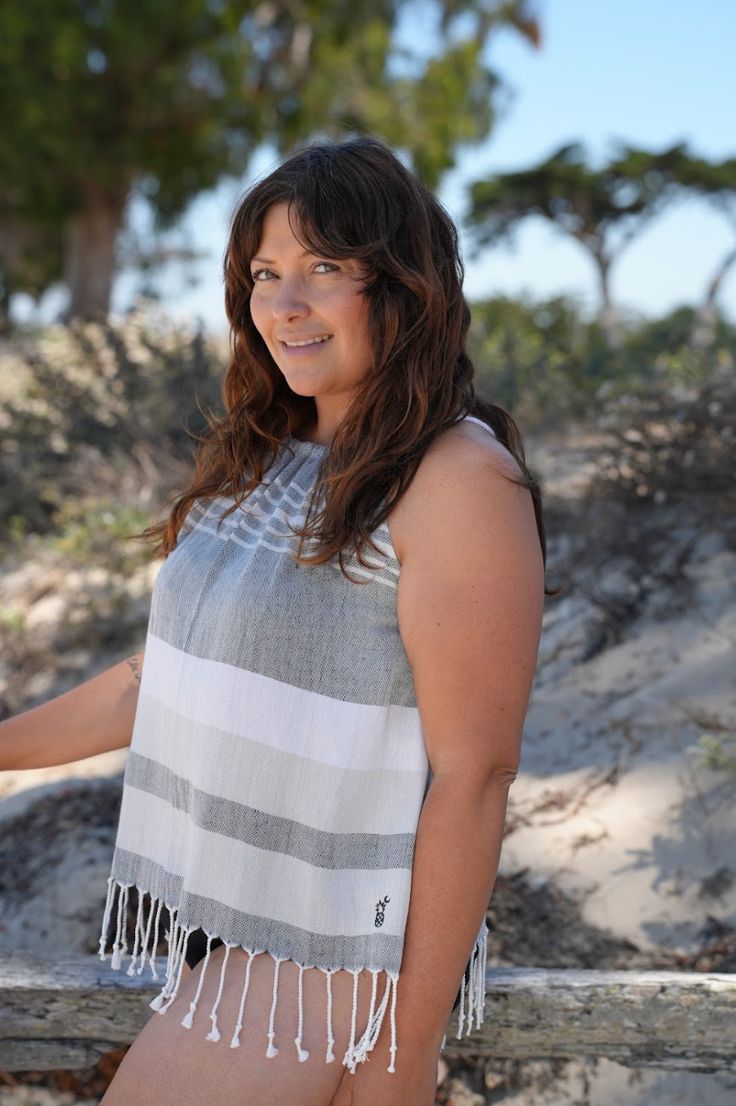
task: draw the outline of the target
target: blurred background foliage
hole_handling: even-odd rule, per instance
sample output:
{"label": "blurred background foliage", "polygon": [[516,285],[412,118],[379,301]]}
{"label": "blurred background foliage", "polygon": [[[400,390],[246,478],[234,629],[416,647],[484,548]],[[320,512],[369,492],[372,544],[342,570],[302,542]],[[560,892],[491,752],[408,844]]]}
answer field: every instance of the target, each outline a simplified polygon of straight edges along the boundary
{"label": "blurred background foliage", "polygon": [[419,20],[436,26],[437,47],[429,53],[398,42],[395,31],[406,0],[300,0],[299,4],[270,0],[79,0],[67,5],[31,0],[25,4],[0,6],[0,96],[5,120],[0,135],[0,309],[7,322],[12,294],[21,290],[37,298],[52,281],[63,280],[71,295],[66,317],[106,317],[125,209],[133,188],[147,198],[159,230],[174,224],[194,197],[227,176],[242,179],[258,146],[269,141],[280,154],[311,135],[334,136],[357,131],[377,132],[407,155],[431,186],[454,164],[458,145],[481,140],[492,130],[499,77],[484,59],[487,42],[500,27],[510,28],[538,47],[540,29],[525,0],[436,0],[416,7]]}
{"label": "blurred background foliage", "polygon": [[[299,4],[268,0],[79,0],[67,5],[32,0],[0,7],[0,97],[5,108],[0,140],[0,481],[0,543],[10,548],[31,535],[60,535],[67,550],[84,551],[79,522],[89,497],[89,550],[119,535],[117,516],[144,521],[189,471],[196,434],[206,428],[202,408],[217,408],[228,351],[224,339],[173,323],[143,295],[124,317],[109,318],[113,276],[126,264],[147,273],[165,259],[155,235],[176,223],[195,197],[227,177],[241,185],[264,142],[281,154],[308,139],[370,132],[386,138],[434,189],[455,165],[459,152],[488,137],[498,121],[505,82],[488,61],[493,37],[503,31],[542,51],[544,32],[534,0],[300,0]],[[681,143],[656,151],[619,143],[607,163],[593,168],[582,144],[572,142],[524,169],[480,177],[467,185],[466,231],[475,254],[511,242],[526,219],[543,217],[587,253],[600,290],[599,310],[592,318],[568,295],[541,301],[496,296],[474,303],[470,349],[478,369],[478,391],[512,411],[526,433],[557,431],[590,418],[611,437],[610,450],[601,450],[601,491],[645,502],[669,499],[686,490],[721,488],[732,466],[735,329],[720,310],[717,296],[736,257],[736,158],[708,162]],[[679,308],[660,320],[625,317],[611,298],[611,273],[624,249],[672,204],[696,197],[716,207],[724,222],[724,251],[696,306]],[[16,325],[10,308],[16,292],[36,299],[59,282],[68,290],[68,304],[54,326]],[[153,217],[151,241],[131,242],[122,231],[133,195],[146,197]]]}
{"label": "blurred background foliage", "polygon": [[[3,436],[0,457],[0,530],[15,541],[32,532],[42,534],[74,527],[83,491],[90,496],[93,515],[101,495],[107,495],[113,515],[134,508],[144,511],[164,495],[192,460],[192,436],[206,429],[200,406],[217,406],[226,353],[222,342],[168,323],[165,316],[143,308],[119,322],[72,321],[68,324],[19,332],[6,342],[0,386],[0,430]],[[109,546],[115,533],[108,533]]]}

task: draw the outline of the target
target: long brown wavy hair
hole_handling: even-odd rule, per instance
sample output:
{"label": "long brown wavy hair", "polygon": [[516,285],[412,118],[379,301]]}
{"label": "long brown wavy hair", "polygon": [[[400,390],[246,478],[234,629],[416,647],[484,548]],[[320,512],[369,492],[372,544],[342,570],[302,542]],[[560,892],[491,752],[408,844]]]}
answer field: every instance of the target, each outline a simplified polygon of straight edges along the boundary
{"label": "long brown wavy hair", "polygon": [[[363,566],[362,548],[367,541],[377,551],[370,535],[386,518],[411,481],[429,444],[462,414],[472,414],[489,423],[518,464],[522,478],[506,477],[530,490],[545,568],[546,545],[540,485],[527,465],[518,425],[506,410],[474,395],[474,368],[465,348],[471,313],[462,292],[463,270],[455,224],[437,199],[381,140],[370,136],[305,145],[248,190],[235,211],[224,257],[225,304],[230,327],[230,361],[221,386],[225,417],[206,415],[209,428],[199,440],[192,480],[184,492],[167,501],[175,503],[167,519],[138,535],[158,543],[157,551],[167,557],[194,500],[221,495],[236,501],[221,517],[233,512],[260,483],[279,449],[316,418],[315,398],[296,394],[289,387],[250,317],[250,298],[253,287],[250,264],[259,247],[264,216],[273,204],[286,203],[293,231],[304,247],[323,259],[358,259],[369,272],[363,292],[368,301],[374,369],[365,375],[322,460],[303,527],[291,529],[299,538],[295,562],[321,565],[336,556],[345,575],[344,555],[354,554]],[[314,550],[307,556],[302,550],[306,540]],[[557,594],[545,584],[545,594]]]}

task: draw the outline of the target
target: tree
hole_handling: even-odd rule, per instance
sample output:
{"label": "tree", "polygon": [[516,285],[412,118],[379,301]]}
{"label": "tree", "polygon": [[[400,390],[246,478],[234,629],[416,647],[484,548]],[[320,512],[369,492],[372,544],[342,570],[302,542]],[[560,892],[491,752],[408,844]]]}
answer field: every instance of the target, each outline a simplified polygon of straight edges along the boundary
{"label": "tree", "polygon": [[[683,192],[694,192],[704,198],[726,218],[736,234],[736,157],[719,162],[710,162],[697,156],[684,159],[679,172],[679,179]],[[698,345],[707,346],[715,339],[718,316],[716,301],[726,277],[736,261],[736,247],[731,245],[719,262],[706,287],[704,300],[698,312],[698,324],[695,329],[694,340]]]}
{"label": "tree", "polygon": [[431,185],[453,164],[457,145],[485,138],[493,123],[493,96],[499,80],[483,61],[483,48],[496,27],[510,26],[536,47],[541,38],[527,0],[434,0],[425,11],[440,11],[439,50],[428,57],[398,49],[394,30],[407,0],[155,0],[77,0],[73,7],[31,0],[0,8],[0,88],[5,119],[0,138],[0,268],[6,306],[13,291],[30,287],[21,244],[13,243],[12,227],[59,227],[46,278],[56,278],[60,266],[72,299],[66,317],[106,317],[116,262],[116,244],[133,183],[146,196],[154,212],[157,231],[173,225],[196,194],[215,185],[225,175],[241,178],[256,147],[269,140],[281,152],[315,133],[327,136],[365,130],[380,134],[405,151]]}
{"label": "tree", "polygon": [[674,196],[688,155],[684,143],[657,154],[620,143],[617,156],[601,169],[591,169],[586,165],[583,147],[576,143],[563,146],[545,161],[527,170],[501,174],[471,183],[469,190],[471,203],[466,222],[474,233],[475,253],[482,247],[503,240],[512,241],[514,232],[522,221],[532,215],[540,215],[580,244],[592,259],[598,276],[601,299],[600,321],[611,344],[616,345],[619,339],[617,323],[610,292],[610,272],[613,263],[633,239]]}

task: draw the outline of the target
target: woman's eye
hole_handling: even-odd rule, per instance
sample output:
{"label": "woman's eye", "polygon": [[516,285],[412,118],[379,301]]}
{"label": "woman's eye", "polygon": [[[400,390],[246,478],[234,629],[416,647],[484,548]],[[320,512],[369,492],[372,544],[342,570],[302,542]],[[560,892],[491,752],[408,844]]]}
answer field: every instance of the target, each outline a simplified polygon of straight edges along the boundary
{"label": "woman's eye", "polygon": [[[254,283],[259,282],[266,282],[276,278],[276,274],[271,270],[264,268],[252,271],[251,276]],[[314,265],[314,271],[321,271],[332,272],[339,271],[339,266],[329,262],[319,262]]]}

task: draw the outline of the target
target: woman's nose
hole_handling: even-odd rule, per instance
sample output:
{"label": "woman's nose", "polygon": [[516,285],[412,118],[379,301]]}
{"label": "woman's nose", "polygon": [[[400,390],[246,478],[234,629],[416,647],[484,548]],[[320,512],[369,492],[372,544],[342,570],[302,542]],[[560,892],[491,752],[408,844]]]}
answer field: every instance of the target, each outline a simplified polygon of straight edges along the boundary
{"label": "woman's nose", "polygon": [[275,315],[280,318],[300,317],[309,313],[309,306],[302,282],[295,279],[282,277],[279,282],[277,294],[273,303],[273,310]]}

